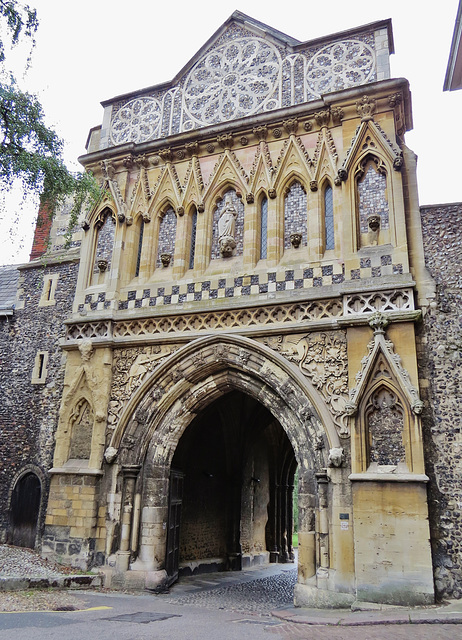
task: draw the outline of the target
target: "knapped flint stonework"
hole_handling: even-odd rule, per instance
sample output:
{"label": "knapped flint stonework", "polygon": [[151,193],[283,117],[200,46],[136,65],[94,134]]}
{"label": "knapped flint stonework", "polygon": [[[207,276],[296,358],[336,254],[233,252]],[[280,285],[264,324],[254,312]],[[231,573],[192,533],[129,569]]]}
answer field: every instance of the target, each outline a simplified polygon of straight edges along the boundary
{"label": "knapped flint stonework", "polygon": [[[48,493],[49,481],[48,471],[52,466],[54,447],[54,437],[57,424],[60,400],[63,391],[64,365],[63,353],[59,347],[59,341],[65,334],[63,322],[69,315],[74,297],[78,266],[78,262],[63,262],[59,264],[39,264],[34,268],[22,269],[19,282],[19,298],[13,316],[0,319],[0,345],[1,353],[0,382],[4,391],[0,411],[1,436],[0,441],[0,504],[8,507],[14,482],[24,470],[30,469],[39,475],[43,483],[42,490],[41,520],[38,531],[43,530]],[[59,275],[53,305],[39,306],[44,282],[44,275]],[[43,384],[32,384],[32,374],[37,351],[48,352],[46,377]],[[5,541],[9,528],[9,517],[8,508],[0,510],[0,540]]]}
{"label": "knapped flint stonework", "polygon": [[462,450],[462,341],[461,337],[462,319],[462,242],[460,228],[462,216],[462,203],[421,207],[421,214],[426,264],[437,285],[437,301],[428,311],[419,330],[419,360],[422,395],[426,405],[423,422],[427,472],[432,481],[430,485],[429,502],[433,555],[435,567],[435,584],[439,597],[462,598],[462,488],[460,472],[460,458]]}

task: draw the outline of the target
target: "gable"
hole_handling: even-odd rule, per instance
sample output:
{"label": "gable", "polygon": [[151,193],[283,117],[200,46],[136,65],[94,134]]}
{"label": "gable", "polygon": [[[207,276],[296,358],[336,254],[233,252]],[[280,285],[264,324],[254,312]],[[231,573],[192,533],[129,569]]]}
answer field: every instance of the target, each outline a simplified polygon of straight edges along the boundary
{"label": "gable", "polygon": [[101,148],[116,146],[130,142],[141,143],[240,119],[317,100],[325,94],[373,82],[389,77],[388,58],[391,43],[389,20],[311,42],[301,43],[236,11],[171,82],[102,103],[106,110],[105,120],[110,126],[102,131]]}

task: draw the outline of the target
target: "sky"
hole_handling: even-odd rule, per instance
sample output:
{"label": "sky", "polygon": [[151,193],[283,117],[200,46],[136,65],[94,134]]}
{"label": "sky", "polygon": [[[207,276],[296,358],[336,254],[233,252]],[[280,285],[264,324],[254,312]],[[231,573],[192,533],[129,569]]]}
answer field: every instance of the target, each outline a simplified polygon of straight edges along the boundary
{"label": "sky", "polygon": [[[414,0],[390,0],[386,2],[366,3],[362,0],[331,0],[323,6],[313,2],[294,2],[290,6],[266,0],[175,1],[145,0],[79,0],[73,3],[56,0],[29,0],[29,4],[36,8],[40,24],[31,66],[25,77],[18,73],[22,88],[38,96],[44,108],[47,124],[53,127],[65,141],[65,160],[70,169],[80,169],[77,158],[85,153],[85,145],[90,128],[101,124],[103,113],[100,101],[170,80],[234,11],[238,10],[301,41],[306,41],[391,17],[396,52],[391,58],[391,76],[408,78],[412,92],[413,128],[406,136],[406,144],[418,155],[418,180],[421,205],[462,201],[460,150],[462,146],[462,90],[447,93],[442,91],[457,10],[458,0],[442,0],[438,3],[419,3]],[[19,207],[17,194],[9,199],[0,215],[0,264],[22,263],[28,260],[31,248],[36,201]],[[21,69],[25,58],[19,51],[14,62]]]}

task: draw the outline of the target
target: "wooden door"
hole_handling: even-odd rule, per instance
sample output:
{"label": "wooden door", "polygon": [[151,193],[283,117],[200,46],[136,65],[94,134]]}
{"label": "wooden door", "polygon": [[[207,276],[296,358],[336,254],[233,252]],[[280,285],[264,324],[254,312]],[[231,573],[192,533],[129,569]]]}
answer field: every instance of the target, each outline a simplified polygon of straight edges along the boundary
{"label": "wooden door", "polygon": [[168,578],[168,585],[170,585],[178,579],[179,557],[180,532],[181,514],[184,478],[184,474],[177,470],[171,470],[170,478],[169,501],[168,522],[165,566]]}

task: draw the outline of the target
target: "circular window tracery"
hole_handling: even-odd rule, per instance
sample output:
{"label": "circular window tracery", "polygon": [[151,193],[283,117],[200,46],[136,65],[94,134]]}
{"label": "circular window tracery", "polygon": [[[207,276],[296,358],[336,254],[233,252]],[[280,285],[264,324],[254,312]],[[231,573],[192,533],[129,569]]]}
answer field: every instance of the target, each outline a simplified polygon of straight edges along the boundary
{"label": "circular window tracery", "polygon": [[224,45],[204,56],[191,71],[184,85],[184,104],[186,112],[197,122],[206,125],[247,116],[264,107],[264,102],[272,96],[277,86],[280,67],[280,57],[276,48],[259,38],[240,38]]}
{"label": "circular window tracery", "polygon": [[375,69],[375,58],[373,49],[363,41],[349,40],[332,44],[322,48],[315,54],[308,64],[306,77],[308,85],[313,92],[317,95],[339,90],[366,83],[371,79]]}
{"label": "circular window tracery", "polygon": [[111,136],[112,142],[116,145],[128,142],[140,143],[149,140],[157,134],[161,118],[162,111],[159,102],[155,99],[151,97],[142,97],[130,101],[118,110],[111,124]]}

